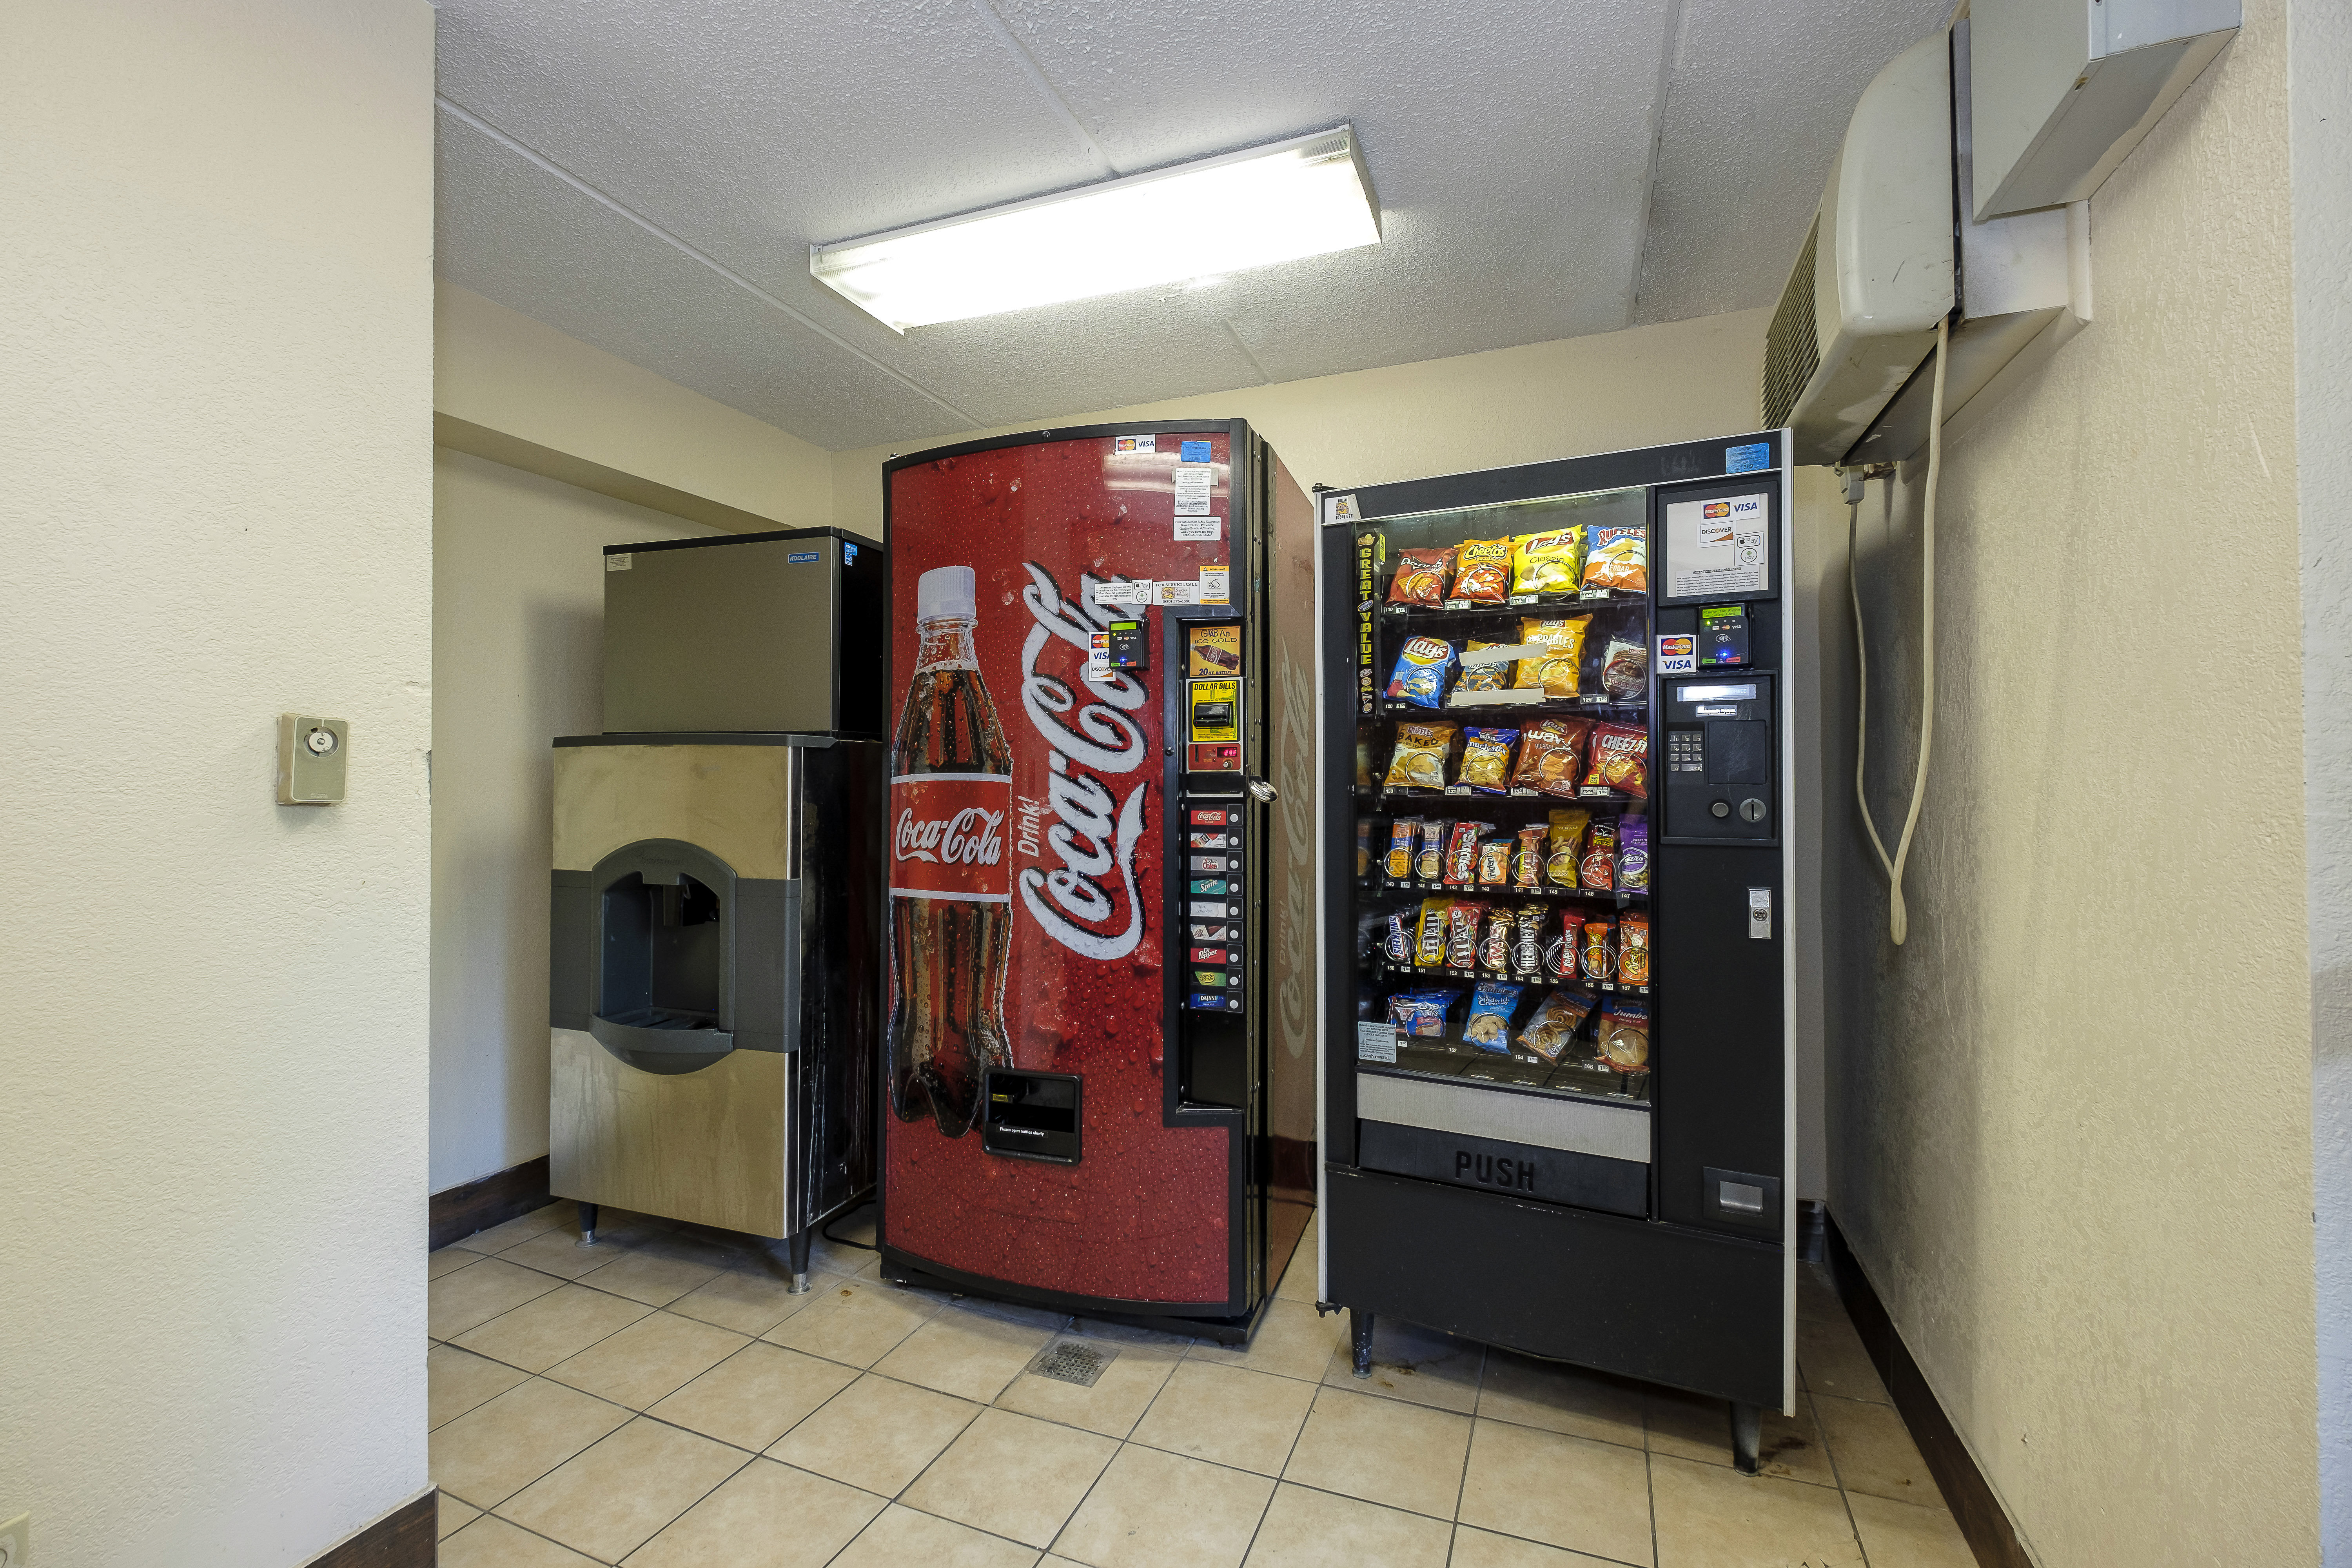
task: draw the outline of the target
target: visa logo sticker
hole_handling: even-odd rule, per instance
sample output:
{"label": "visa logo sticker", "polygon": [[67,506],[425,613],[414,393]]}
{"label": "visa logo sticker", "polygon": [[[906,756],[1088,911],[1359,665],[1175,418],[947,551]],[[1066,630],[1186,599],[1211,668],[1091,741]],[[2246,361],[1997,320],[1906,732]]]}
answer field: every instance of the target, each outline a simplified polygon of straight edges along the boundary
{"label": "visa logo sticker", "polygon": [[1148,453],[1156,453],[1156,435],[1116,437],[1114,449],[1116,455],[1131,455]]}
{"label": "visa logo sticker", "polygon": [[822,559],[819,552],[793,552],[788,554],[788,563],[816,563]]}
{"label": "visa logo sticker", "polygon": [[1696,672],[1696,638],[1691,636],[1662,635],[1656,638],[1656,672],[1661,675],[1690,674]]}

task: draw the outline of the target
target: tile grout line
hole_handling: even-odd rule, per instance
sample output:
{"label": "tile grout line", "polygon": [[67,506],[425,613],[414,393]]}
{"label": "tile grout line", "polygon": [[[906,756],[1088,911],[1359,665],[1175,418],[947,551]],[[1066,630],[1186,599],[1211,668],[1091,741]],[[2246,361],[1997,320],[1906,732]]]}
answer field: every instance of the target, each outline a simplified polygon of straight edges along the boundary
{"label": "tile grout line", "polygon": [[[1323,1384],[1318,1382],[1314,1394],[1310,1395],[1308,1408],[1287,1448],[1281,1465],[1273,1478],[1274,1484],[1245,1548],[1237,1568],[1245,1568],[1266,1520],[1270,1516],[1272,1504],[1278,1497],[1281,1488],[1286,1483],[1286,1473],[1289,1463],[1295,1458],[1297,1448],[1303,1436],[1306,1426],[1311,1423]],[[1328,1376],[1328,1363],[1327,1359],[1326,1373]]]}
{"label": "tile grout line", "polygon": [[1471,1426],[1465,1444],[1465,1456],[1457,1484],[1455,1505],[1453,1513],[1453,1522],[1458,1530],[1462,1523],[1461,1510],[1466,1493],[1466,1485],[1471,1456],[1477,1439],[1477,1412],[1483,1402],[1484,1380],[1492,1348],[1482,1344],[1469,1416]]}
{"label": "tile grout line", "polygon": [[[1842,1507],[1862,1559],[1863,1568],[1868,1568],[1868,1552],[1862,1541],[1858,1521],[1853,1516],[1850,1495],[1845,1487],[1834,1447],[1830,1440],[1826,1427],[1816,1406],[1812,1410],[1813,1422],[1824,1455],[1830,1465]],[[1813,1396],[1809,1388],[1803,1394],[1810,1405]]]}

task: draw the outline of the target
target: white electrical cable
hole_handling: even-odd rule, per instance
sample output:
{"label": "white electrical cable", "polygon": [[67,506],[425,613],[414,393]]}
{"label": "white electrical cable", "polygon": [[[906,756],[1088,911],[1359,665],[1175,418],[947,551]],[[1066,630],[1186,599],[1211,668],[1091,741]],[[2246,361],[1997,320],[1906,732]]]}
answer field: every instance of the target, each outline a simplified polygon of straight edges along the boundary
{"label": "white electrical cable", "polygon": [[1856,803],[1874,850],[1890,881],[1889,931],[1894,944],[1901,946],[1907,936],[1907,912],[1902,879],[1923,801],[1932,741],[1935,700],[1935,521],[1940,463],[1948,320],[1938,321],[1928,438],[1928,463],[1923,503],[1922,550],[1921,713],[1918,756],[1909,806],[1895,855],[1890,858],[1874,821],[1864,784],[1867,731],[1867,641],[1858,585],[1857,543],[1859,496],[1849,501],[1849,584],[1856,627],[1858,665],[1857,755],[1854,784]]}

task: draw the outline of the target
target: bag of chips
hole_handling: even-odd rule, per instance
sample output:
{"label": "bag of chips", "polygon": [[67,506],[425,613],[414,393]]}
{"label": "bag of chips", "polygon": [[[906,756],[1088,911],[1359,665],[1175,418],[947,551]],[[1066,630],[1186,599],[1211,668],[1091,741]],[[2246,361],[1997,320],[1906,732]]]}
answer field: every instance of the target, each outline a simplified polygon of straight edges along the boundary
{"label": "bag of chips", "polygon": [[1454,665],[1456,655],[1450,643],[1436,637],[1416,637],[1408,640],[1401,649],[1385,693],[1390,700],[1408,702],[1430,710],[1443,707],[1446,685]]}
{"label": "bag of chips", "polygon": [[1480,846],[1477,880],[1482,887],[1500,887],[1508,885],[1511,879],[1512,841],[1508,838],[1497,837],[1486,839]]}
{"label": "bag of chips", "polygon": [[1572,592],[1578,586],[1583,533],[1581,525],[1553,531],[1518,536],[1510,541],[1514,563],[1513,594],[1522,595]]}
{"label": "bag of chips", "polygon": [[1507,907],[1496,905],[1489,907],[1484,919],[1478,955],[1481,967],[1494,973],[1506,973],[1509,970],[1514,931],[1513,912]]}
{"label": "bag of chips", "polygon": [[1514,984],[1488,981],[1475,986],[1464,1034],[1465,1043],[1485,1051],[1507,1054],[1510,1018],[1517,1007],[1521,988]]}
{"label": "bag of chips", "polygon": [[1649,889],[1649,826],[1644,816],[1625,816],[1619,821],[1618,887],[1624,890],[1645,891]]}
{"label": "bag of chips", "polygon": [[1446,783],[1446,768],[1459,727],[1451,721],[1399,724],[1396,745],[1386,777],[1388,785],[1440,788]]}
{"label": "bag of chips", "polygon": [[1639,800],[1647,798],[1646,784],[1648,731],[1645,727],[1605,722],[1595,725],[1589,745],[1589,763],[1583,784],[1586,791],[1616,791]]}
{"label": "bag of chips", "polygon": [[1578,863],[1578,887],[1594,890],[1612,890],[1619,826],[1617,820],[1603,818],[1592,823],[1584,851]]}
{"label": "bag of chips", "polygon": [[[1489,663],[1473,663],[1465,658],[1462,663],[1460,678],[1454,687],[1454,699],[1458,702],[1464,693],[1507,690],[1511,667],[1510,661]],[[1502,645],[1471,638],[1467,643],[1466,652],[1475,654]]]}
{"label": "bag of chips", "polygon": [[1513,752],[1520,732],[1513,728],[1472,727],[1465,731],[1465,745],[1457,781],[1488,794],[1504,794],[1508,785]]}
{"label": "bag of chips", "polygon": [[1454,555],[1451,547],[1429,549],[1411,549],[1400,551],[1398,565],[1391,581],[1388,602],[1399,604],[1437,605],[1443,602]]}
{"label": "bag of chips", "polygon": [[1459,993],[1449,990],[1432,989],[1394,994],[1389,999],[1391,1022],[1402,1032],[1410,1037],[1442,1037],[1445,1031],[1447,1014]]}
{"label": "bag of chips", "polygon": [[1646,592],[1646,529],[1643,525],[1595,527],[1581,579],[1585,589],[1636,593]]}
{"label": "bag of chips", "polygon": [[1442,879],[1444,842],[1448,823],[1445,819],[1431,818],[1420,822],[1420,846],[1414,858],[1413,873],[1420,880],[1435,883]]}
{"label": "bag of chips", "polygon": [[1376,823],[1370,818],[1358,817],[1356,823],[1355,877],[1360,881],[1370,874],[1372,853],[1371,848]]}
{"label": "bag of chips", "polygon": [[1445,954],[1445,966],[1465,970],[1475,967],[1480,924],[1486,906],[1470,900],[1458,900],[1448,910]]}
{"label": "bag of chips", "polygon": [[1523,619],[1521,643],[1543,648],[1541,655],[1521,658],[1517,664],[1514,689],[1539,690],[1547,697],[1577,697],[1583,641],[1592,617],[1589,616],[1559,619]]}
{"label": "bag of chips", "polygon": [[1557,1064],[1591,1012],[1591,999],[1580,993],[1555,991],[1546,997],[1528,1019],[1519,1037],[1520,1044],[1532,1053]]}
{"label": "bag of chips", "polygon": [[1616,954],[1612,921],[1605,916],[1590,915],[1580,923],[1578,955],[1580,972],[1586,980],[1596,982],[1613,978]]}
{"label": "bag of chips", "polygon": [[1639,701],[1647,689],[1649,659],[1646,645],[1618,639],[1610,642],[1605,652],[1601,678],[1603,692],[1612,700],[1622,702]]}
{"label": "bag of chips", "polygon": [[1577,874],[1581,847],[1591,815],[1582,808],[1558,808],[1550,812],[1547,833],[1546,875],[1552,885],[1571,888],[1578,886]]}
{"label": "bag of chips", "polygon": [[1612,996],[1605,1001],[1596,1043],[1601,1063],[1622,1073],[1644,1072],[1648,1070],[1650,1020],[1646,1004]]}
{"label": "bag of chips", "polygon": [[1486,835],[1492,830],[1488,824],[1465,819],[1452,824],[1445,854],[1443,879],[1446,886],[1470,886],[1475,883],[1481,845]]}
{"label": "bag of chips", "polygon": [[1414,963],[1421,967],[1441,967],[1444,963],[1447,918],[1454,900],[1440,898],[1424,900],[1421,905],[1415,939]]}
{"label": "bag of chips", "polygon": [[1522,889],[1536,889],[1542,882],[1547,827],[1542,824],[1530,824],[1518,830],[1517,849],[1514,856],[1512,885]]}
{"label": "bag of chips", "polygon": [[1511,580],[1512,545],[1509,540],[1465,541],[1456,547],[1454,581],[1450,597],[1456,601],[1503,604],[1508,599]]}
{"label": "bag of chips", "polygon": [[1409,879],[1412,873],[1412,850],[1415,834],[1421,825],[1420,819],[1399,818],[1391,822],[1389,845],[1383,865],[1384,873],[1389,879],[1399,881]]}
{"label": "bag of chips", "polygon": [[1515,926],[1510,964],[1513,973],[1524,977],[1533,977],[1541,973],[1543,954],[1542,931],[1549,912],[1549,906],[1539,902],[1520,906],[1514,918]]}
{"label": "bag of chips", "polygon": [[1413,962],[1415,918],[1411,910],[1396,910],[1387,914],[1383,954],[1390,962],[1396,964],[1409,964]]}
{"label": "bag of chips", "polygon": [[1583,768],[1583,747],[1595,721],[1581,717],[1536,720],[1522,729],[1518,762],[1512,779],[1513,787],[1529,788],[1547,794],[1573,797]]}
{"label": "bag of chips", "polygon": [[1618,979],[1622,984],[1646,986],[1650,982],[1650,944],[1648,918],[1644,914],[1630,912],[1621,917],[1619,926]]}

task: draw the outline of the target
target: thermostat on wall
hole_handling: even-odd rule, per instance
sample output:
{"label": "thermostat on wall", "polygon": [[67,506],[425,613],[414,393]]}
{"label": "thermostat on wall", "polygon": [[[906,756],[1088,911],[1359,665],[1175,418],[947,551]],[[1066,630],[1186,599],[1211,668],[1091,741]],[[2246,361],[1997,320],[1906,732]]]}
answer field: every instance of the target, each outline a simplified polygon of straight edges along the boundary
{"label": "thermostat on wall", "polygon": [[278,804],[289,805],[339,804],[345,798],[349,723],[343,720],[282,712],[278,721]]}

